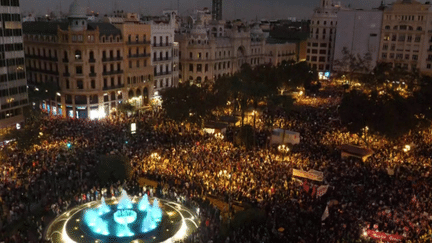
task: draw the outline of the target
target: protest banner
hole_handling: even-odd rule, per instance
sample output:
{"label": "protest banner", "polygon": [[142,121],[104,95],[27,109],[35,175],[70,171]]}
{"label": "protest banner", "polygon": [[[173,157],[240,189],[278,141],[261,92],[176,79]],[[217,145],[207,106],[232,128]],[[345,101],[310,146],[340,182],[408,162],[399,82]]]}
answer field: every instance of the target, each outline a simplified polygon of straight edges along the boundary
{"label": "protest banner", "polygon": [[309,179],[317,181],[323,181],[323,176],[322,172],[320,173],[313,172],[309,172],[301,170],[293,169],[293,176],[295,176]]}

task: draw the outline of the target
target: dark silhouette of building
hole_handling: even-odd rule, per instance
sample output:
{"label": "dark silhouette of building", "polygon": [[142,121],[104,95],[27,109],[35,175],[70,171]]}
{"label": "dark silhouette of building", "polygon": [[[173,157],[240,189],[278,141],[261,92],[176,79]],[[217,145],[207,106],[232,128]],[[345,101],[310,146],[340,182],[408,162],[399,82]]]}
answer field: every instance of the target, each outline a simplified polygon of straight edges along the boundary
{"label": "dark silhouette of building", "polygon": [[212,12],[213,20],[222,20],[222,0],[213,0],[212,3]]}

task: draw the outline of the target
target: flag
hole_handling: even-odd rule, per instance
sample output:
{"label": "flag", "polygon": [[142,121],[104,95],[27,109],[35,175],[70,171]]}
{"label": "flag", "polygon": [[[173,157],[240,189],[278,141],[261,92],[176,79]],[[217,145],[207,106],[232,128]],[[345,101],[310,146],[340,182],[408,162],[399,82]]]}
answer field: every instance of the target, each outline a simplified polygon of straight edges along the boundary
{"label": "flag", "polygon": [[310,196],[314,197],[316,193],[317,189],[317,188],[314,184],[312,191],[312,195]]}
{"label": "flag", "polygon": [[324,195],[327,191],[329,186],[327,185],[323,186],[320,186],[317,190],[317,197],[320,197]]}
{"label": "flag", "polygon": [[308,193],[309,191],[309,187],[310,189],[309,185],[308,185],[306,180],[305,180],[302,185],[303,189]]}
{"label": "flag", "polygon": [[328,204],[322,216],[322,221],[324,221],[329,215]]}

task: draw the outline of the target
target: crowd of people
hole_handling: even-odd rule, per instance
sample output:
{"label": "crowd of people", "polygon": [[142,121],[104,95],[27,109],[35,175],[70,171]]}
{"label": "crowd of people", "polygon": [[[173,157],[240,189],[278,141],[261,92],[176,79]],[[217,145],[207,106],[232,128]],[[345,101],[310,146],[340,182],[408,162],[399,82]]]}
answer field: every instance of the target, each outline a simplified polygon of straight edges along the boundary
{"label": "crowd of people", "polygon": [[[201,223],[198,230],[184,242],[228,242],[232,243],[263,242],[366,242],[371,239],[364,234],[368,229],[401,236],[412,242],[426,242],[432,238],[431,166],[430,147],[432,140],[432,131],[415,131],[395,141],[389,141],[373,135],[351,135],[337,122],[332,122],[337,116],[337,105],[340,100],[340,93],[334,91],[315,98],[327,101],[318,106],[300,103],[298,108],[288,116],[280,113],[275,124],[284,124],[287,129],[301,133],[301,143],[291,147],[290,152],[283,156],[275,149],[268,146],[268,129],[257,121],[257,137],[261,140],[253,150],[233,146],[231,138],[236,136],[236,129],[230,129],[225,139],[220,139],[197,128],[191,127],[186,128],[160,116],[138,116],[108,119],[97,121],[51,117],[44,118],[42,132],[49,135],[46,140],[26,151],[19,150],[12,144],[2,149],[3,157],[0,167],[0,242],[43,242],[43,234],[47,226],[53,218],[78,204],[99,198],[104,193],[116,195],[124,187],[129,194],[148,193],[177,200],[182,199],[186,204],[199,206]],[[124,155],[129,159],[132,170],[132,177],[124,182],[103,183],[97,179],[100,156],[105,154]],[[337,147],[345,142],[371,147],[374,153],[366,162],[356,159],[342,159]],[[253,223],[235,224],[233,204],[239,205],[246,211],[259,211],[265,216]],[[314,181],[292,176],[293,169],[322,171],[324,175],[324,181]],[[158,188],[142,187],[137,183],[142,176],[159,183]],[[228,203],[228,209],[217,208],[208,201],[209,196]],[[316,188],[326,184],[330,187],[325,195],[317,195]],[[139,130],[133,136],[128,130],[132,122],[137,122]],[[225,230],[226,222],[234,223]],[[407,145],[411,145],[409,151],[402,149]],[[266,120],[265,111],[260,118]],[[223,210],[228,212],[224,218]]]}

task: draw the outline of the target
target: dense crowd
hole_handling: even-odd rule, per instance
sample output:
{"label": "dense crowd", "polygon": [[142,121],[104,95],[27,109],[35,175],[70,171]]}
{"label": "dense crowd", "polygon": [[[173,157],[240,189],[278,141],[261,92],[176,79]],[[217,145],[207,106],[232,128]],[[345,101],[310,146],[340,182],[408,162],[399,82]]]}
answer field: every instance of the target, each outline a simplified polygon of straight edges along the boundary
{"label": "dense crowd", "polygon": [[[350,134],[337,122],[333,122],[337,116],[338,93],[322,93],[318,100],[328,100],[318,106],[302,104],[289,116],[280,113],[275,124],[284,124],[289,129],[301,133],[301,143],[291,147],[289,154],[283,156],[276,150],[268,146],[267,133],[263,123],[257,122],[258,148],[251,150],[233,146],[231,139],[236,133],[235,129],[229,129],[225,140],[221,140],[192,127],[187,128],[166,120],[161,116],[144,116],[93,121],[48,117],[44,122],[43,133],[49,134],[49,139],[27,151],[21,151],[12,145],[2,149],[5,156],[0,166],[0,239],[4,242],[43,242],[43,233],[50,221],[56,216],[80,203],[99,198],[102,194],[116,195],[124,188],[131,194],[148,193],[177,200],[182,200],[188,205],[199,206],[201,222],[199,230],[184,242],[335,242],[340,239],[350,242],[369,240],[362,234],[368,229],[399,235],[413,242],[426,242],[432,238],[431,165],[430,151],[432,140],[432,131],[418,131],[392,142],[379,137],[366,134],[362,137]],[[104,184],[96,179],[100,154],[115,154],[128,156],[133,170],[132,177],[129,181]],[[214,197],[230,203],[228,217],[232,217],[232,205],[236,204],[262,212],[264,216],[260,223],[238,225],[223,233],[222,222],[226,222],[220,209],[209,203],[207,197]],[[346,143],[355,143],[362,146],[370,146],[375,152],[366,162],[356,159],[341,159],[337,146]],[[324,180],[320,182],[292,177],[292,169],[315,170],[324,172]],[[141,176],[159,182],[158,188],[139,187],[138,180]],[[316,195],[316,188],[322,185],[330,185],[328,192],[322,196]],[[140,127],[136,135],[130,135],[129,128],[131,122],[137,122]],[[401,149],[408,144],[412,150],[406,151]],[[327,207],[329,213],[327,218],[322,216]],[[259,120],[267,119],[264,111]]]}

